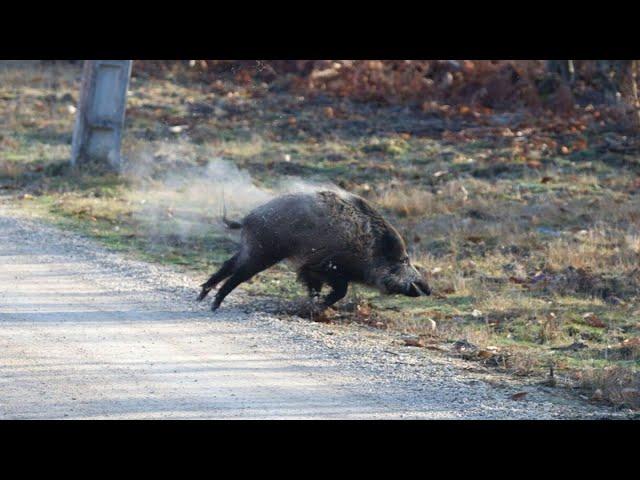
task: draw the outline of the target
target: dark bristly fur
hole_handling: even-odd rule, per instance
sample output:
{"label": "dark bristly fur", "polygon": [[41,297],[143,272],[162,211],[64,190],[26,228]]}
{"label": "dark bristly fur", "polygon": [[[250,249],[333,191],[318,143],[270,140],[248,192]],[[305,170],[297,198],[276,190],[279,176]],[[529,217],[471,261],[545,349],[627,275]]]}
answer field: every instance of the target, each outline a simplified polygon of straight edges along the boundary
{"label": "dark bristly fur", "polygon": [[294,265],[298,273],[298,279],[306,285],[310,296],[318,297],[324,284],[328,284],[332,290],[321,302],[325,308],[345,297],[350,281],[375,287],[384,293],[412,296],[429,295],[431,290],[423,277],[410,263],[404,242],[398,232],[365,200],[355,195],[340,192],[320,191],[312,193],[289,194],[277,198],[255,209],[239,223],[223,218],[226,225],[233,229],[242,229],[240,250],[203,284],[198,300],[202,299],[223,280],[228,278],[217,293],[211,309],[216,310],[226,296],[238,285],[256,274],[285,259]]}

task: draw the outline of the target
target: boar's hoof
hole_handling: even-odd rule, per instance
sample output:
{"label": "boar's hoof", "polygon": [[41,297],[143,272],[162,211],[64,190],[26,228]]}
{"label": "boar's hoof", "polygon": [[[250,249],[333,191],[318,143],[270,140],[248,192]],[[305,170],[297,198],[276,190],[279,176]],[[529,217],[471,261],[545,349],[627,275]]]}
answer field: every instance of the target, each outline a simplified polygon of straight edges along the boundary
{"label": "boar's hoof", "polygon": [[330,308],[317,308],[311,311],[310,319],[315,322],[322,323],[331,323],[331,317],[335,312]]}
{"label": "boar's hoof", "polygon": [[308,301],[301,305],[296,308],[296,314],[301,317],[314,321],[323,321],[322,319],[326,317],[326,313],[327,307],[323,303],[311,300],[313,301]]}

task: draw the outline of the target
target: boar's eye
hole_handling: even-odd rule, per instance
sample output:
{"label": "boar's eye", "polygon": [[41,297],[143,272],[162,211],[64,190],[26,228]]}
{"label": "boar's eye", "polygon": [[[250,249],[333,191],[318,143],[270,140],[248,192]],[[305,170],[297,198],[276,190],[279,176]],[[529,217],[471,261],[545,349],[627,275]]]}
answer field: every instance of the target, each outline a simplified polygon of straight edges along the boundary
{"label": "boar's eye", "polygon": [[381,247],[382,253],[387,259],[396,261],[403,256],[404,250],[402,242],[400,238],[391,231],[386,231],[383,235],[381,241]]}
{"label": "boar's eye", "polygon": [[400,272],[405,266],[409,264],[409,258],[407,257],[401,257],[398,261],[394,262],[393,261],[393,266],[391,268],[392,273],[396,274]]}

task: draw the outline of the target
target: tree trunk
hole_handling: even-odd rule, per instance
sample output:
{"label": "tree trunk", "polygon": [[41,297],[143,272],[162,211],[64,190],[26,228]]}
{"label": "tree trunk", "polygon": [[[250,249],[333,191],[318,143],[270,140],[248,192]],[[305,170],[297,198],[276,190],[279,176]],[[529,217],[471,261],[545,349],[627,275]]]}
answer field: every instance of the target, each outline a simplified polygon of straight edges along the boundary
{"label": "tree trunk", "polygon": [[119,170],[121,164],[120,149],[126,102],[126,96],[131,70],[132,60],[87,60],[84,65],[80,99],[73,136],[71,164],[75,166],[89,163],[112,170]]}
{"label": "tree trunk", "polygon": [[640,129],[640,102],[638,96],[637,76],[638,68],[638,61],[633,59],[630,63],[630,67],[631,99],[633,103],[634,112],[635,124],[636,129]]}

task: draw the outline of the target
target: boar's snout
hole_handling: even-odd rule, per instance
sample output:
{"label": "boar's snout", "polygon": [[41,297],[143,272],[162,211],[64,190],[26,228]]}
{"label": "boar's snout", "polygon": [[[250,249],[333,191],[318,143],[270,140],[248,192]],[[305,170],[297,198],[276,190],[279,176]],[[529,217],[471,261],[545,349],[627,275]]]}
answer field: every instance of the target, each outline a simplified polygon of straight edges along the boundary
{"label": "boar's snout", "polygon": [[431,294],[431,290],[429,286],[426,282],[422,280],[418,280],[410,283],[409,287],[406,293],[407,296],[414,297],[423,296],[421,295],[428,296]]}
{"label": "boar's snout", "polygon": [[387,275],[384,275],[383,284],[384,286],[383,291],[388,294],[400,294],[412,297],[427,296],[431,294],[431,289],[421,273],[414,267],[407,262],[402,265],[395,265],[390,268]]}

